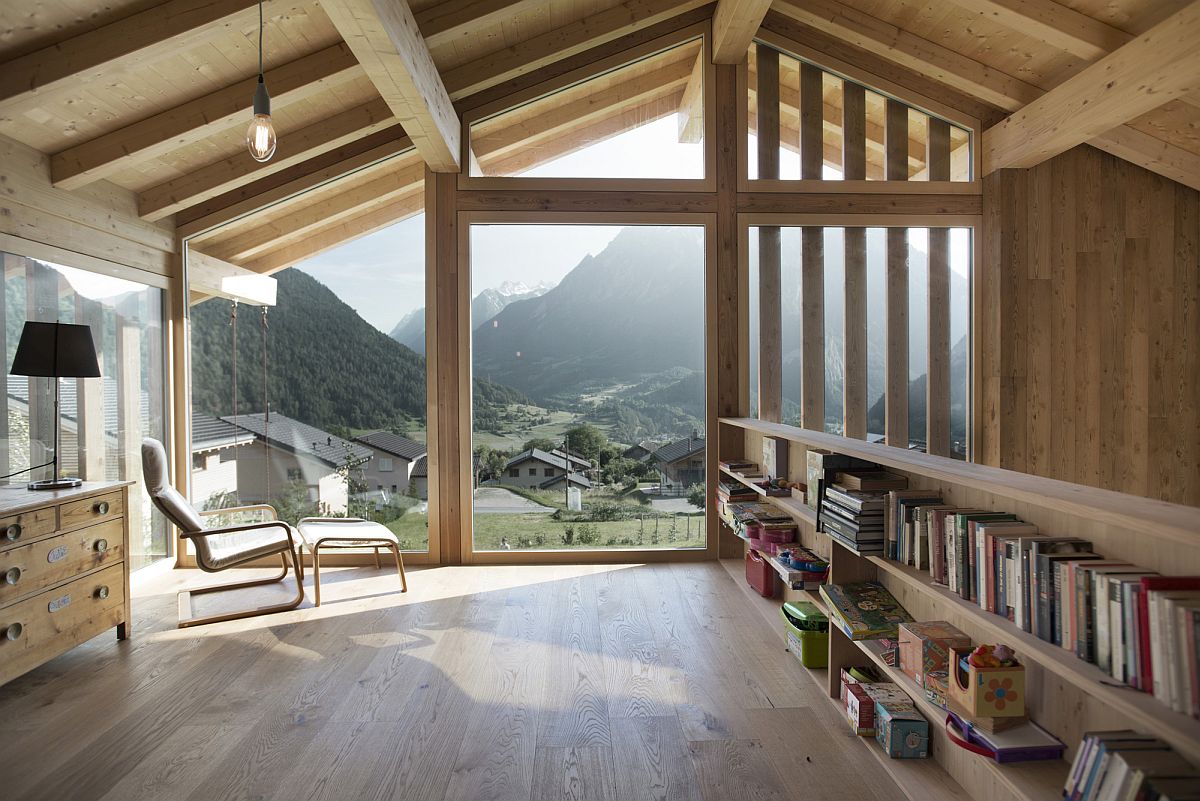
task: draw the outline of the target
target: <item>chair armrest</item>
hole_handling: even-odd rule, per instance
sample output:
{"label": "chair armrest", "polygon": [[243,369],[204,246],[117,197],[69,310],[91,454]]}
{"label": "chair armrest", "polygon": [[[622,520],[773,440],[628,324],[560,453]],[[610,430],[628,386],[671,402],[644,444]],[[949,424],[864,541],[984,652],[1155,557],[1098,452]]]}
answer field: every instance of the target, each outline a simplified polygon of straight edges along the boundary
{"label": "chair armrest", "polygon": [[270,513],[270,520],[274,521],[278,520],[278,514],[274,507],[268,504],[255,504],[226,508],[206,510],[198,512],[201,517],[205,517],[241,513],[261,511],[265,511]]}
{"label": "chair armrest", "polygon": [[287,533],[289,540],[294,543],[292,535],[292,527],[284,521],[273,520],[254,523],[242,524],[202,530],[193,532],[181,532],[182,537],[190,539],[262,529],[271,528],[282,528]]}
{"label": "chair armrest", "polygon": [[350,517],[304,517],[297,524],[312,523],[343,523],[366,522],[364,518]]}

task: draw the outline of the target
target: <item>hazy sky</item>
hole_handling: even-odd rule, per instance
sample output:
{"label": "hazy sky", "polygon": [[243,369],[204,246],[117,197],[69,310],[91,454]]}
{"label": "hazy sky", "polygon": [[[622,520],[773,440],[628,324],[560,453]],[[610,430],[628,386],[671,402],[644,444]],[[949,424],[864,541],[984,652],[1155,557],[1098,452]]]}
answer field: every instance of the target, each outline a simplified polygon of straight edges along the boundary
{"label": "hazy sky", "polygon": [[[407,312],[425,305],[424,254],[424,215],[419,215],[297,265],[302,270],[317,278],[380,330],[389,332]],[[599,253],[620,230],[613,226],[491,226],[477,226],[472,233],[472,295],[511,280],[533,285],[543,281],[556,283],[586,255]],[[622,177],[702,177],[702,145],[678,144],[676,116],[672,115],[543,165],[523,174],[528,177],[603,176],[615,163],[624,167]]]}

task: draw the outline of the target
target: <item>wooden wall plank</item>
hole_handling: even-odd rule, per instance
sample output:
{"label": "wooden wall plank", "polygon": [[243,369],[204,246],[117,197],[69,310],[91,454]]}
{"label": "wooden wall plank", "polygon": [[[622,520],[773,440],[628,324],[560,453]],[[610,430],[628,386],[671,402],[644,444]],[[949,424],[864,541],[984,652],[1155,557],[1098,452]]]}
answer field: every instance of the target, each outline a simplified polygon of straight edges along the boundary
{"label": "wooden wall plank", "polygon": [[824,227],[806,226],[802,230],[801,291],[801,426],[818,431],[825,431],[825,354]]}
{"label": "wooden wall plank", "polygon": [[886,293],[886,316],[885,437],[888,444],[907,449],[909,440],[909,391],[908,236],[905,228],[889,228],[887,232]]}
{"label": "wooden wall plank", "polygon": [[866,229],[861,227],[846,227],[844,234],[845,245],[843,337],[844,346],[843,409],[844,434],[849,437],[865,439],[867,434],[867,314]]}

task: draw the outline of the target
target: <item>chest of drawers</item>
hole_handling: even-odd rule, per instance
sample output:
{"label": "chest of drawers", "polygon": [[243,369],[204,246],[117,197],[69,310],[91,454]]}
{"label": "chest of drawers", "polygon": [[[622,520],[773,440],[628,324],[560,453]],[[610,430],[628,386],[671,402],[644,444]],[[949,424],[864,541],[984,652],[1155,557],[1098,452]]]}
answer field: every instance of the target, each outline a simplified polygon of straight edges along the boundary
{"label": "chest of drawers", "polygon": [[0,685],[16,677],[115,626],[119,640],[128,637],[130,617],[128,552],[129,548],[128,516],[129,483],[87,482],[82,487],[52,492],[33,492],[20,487],[0,487]]}

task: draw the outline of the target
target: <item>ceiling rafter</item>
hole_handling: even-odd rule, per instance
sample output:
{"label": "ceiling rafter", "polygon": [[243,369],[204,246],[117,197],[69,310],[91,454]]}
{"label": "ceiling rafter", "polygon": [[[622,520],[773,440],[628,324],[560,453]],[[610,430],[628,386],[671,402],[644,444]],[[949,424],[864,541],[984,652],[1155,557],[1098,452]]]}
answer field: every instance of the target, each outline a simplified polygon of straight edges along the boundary
{"label": "ceiling rafter", "polygon": [[[155,158],[234,126],[245,125],[250,118],[255,78],[247,78],[64,150],[51,156],[52,180],[57,188],[73,189],[107,177],[132,165]],[[267,71],[266,78],[275,106],[280,107],[307,99],[362,74],[361,68],[345,43],[339,43]]]}
{"label": "ceiling rafter", "polygon": [[1200,0],[1196,0],[1146,33],[1067,80],[983,133],[981,150],[984,175],[1004,167],[1031,167],[1119,126],[1176,98],[1200,88]]}
{"label": "ceiling rafter", "polygon": [[101,79],[118,64],[122,67],[149,62],[207,40],[217,31],[241,26],[257,19],[257,0],[170,0],[164,3],[1,64],[0,106],[6,114],[13,114],[49,93]]}
{"label": "ceiling rafter", "polygon": [[678,109],[678,138],[681,143],[695,144],[702,141],[704,133],[704,78],[705,72],[704,51],[700,50],[697,55]]}
{"label": "ceiling rafter", "polygon": [[434,50],[455,40],[472,35],[527,11],[545,7],[545,0],[443,0],[413,14],[430,50]]}
{"label": "ceiling rafter", "polygon": [[1037,39],[1051,46],[1089,61],[1097,60],[1128,42],[1133,37],[1128,33],[1052,0],[950,0],[956,5],[1013,30]]}
{"label": "ceiling rafter", "polygon": [[395,124],[391,109],[379,98],[300,129],[281,133],[279,148],[271,161],[260,163],[249,158],[244,150],[141,192],[139,196],[139,215],[145,219],[156,220],[212,198],[254,179],[275,173]]}
{"label": "ceiling rafter", "polygon": [[406,0],[321,0],[321,5],[430,168],[437,172],[458,172],[460,164],[461,125],[445,86]]}
{"label": "ceiling rafter", "polygon": [[745,58],[750,45],[771,5],[771,0],[718,0],[712,21],[712,61],[717,64],[740,64]]}

